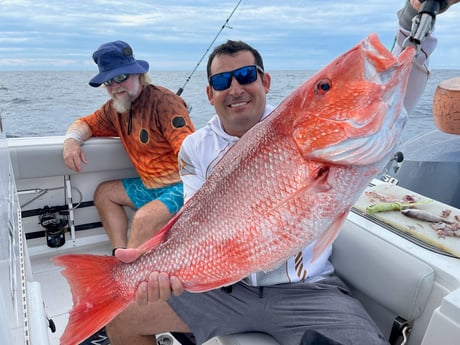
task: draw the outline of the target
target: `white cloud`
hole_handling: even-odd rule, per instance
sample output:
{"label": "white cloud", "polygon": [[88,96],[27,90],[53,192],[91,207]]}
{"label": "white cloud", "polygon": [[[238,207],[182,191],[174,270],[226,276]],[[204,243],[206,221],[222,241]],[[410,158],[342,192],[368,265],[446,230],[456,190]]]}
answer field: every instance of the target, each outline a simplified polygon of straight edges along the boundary
{"label": "white cloud", "polygon": [[[110,40],[123,39],[132,45],[138,58],[148,60],[155,69],[192,70],[236,5],[237,1],[184,1],[153,2],[148,0],[120,1],[114,0],[74,1],[50,0],[44,1],[0,0],[0,25],[3,63],[0,70],[59,69],[96,69],[91,60],[91,53],[101,44]],[[260,50],[269,69],[310,69],[322,66],[372,32],[377,32],[386,46],[391,45],[397,23],[396,13],[404,0],[366,1],[351,0],[283,1],[244,0],[240,5],[217,40],[216,45],[230,38],[245,40]],[[457,23],[460,12],[460,5],[457,5],[439,17],[436,33],[439,39],[439,46],[432,57],[432,67],[460,68],[460,52],[457,46],[460,29]]]}

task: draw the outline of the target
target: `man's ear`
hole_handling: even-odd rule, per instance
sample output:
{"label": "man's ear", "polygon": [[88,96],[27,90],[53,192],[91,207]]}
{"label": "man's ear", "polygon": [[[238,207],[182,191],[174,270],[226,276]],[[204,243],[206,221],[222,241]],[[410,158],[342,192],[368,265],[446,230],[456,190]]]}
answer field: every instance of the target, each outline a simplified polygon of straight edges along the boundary
{"label": "man's ear", "polygon": [[210,85],[207,85],[206,88],[206,93],[209,101],[211,105],[214,105],[213,95],[213,91],[214,91]]}

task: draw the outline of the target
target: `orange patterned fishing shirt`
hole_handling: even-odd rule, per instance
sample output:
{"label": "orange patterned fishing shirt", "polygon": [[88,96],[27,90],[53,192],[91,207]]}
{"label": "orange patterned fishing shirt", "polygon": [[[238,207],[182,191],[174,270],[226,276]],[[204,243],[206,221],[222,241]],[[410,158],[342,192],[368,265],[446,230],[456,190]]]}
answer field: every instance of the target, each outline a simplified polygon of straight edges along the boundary
{"label": "orange patterned fishing shirt", "polygon": [[188,135],[194,132],[194,126],[191,120],[184,100],[166,88],[152,85],[144,86],[143,91],[133,103],[129,112],[119,113],[111,106],[111,100],[107,101],[103,106],[92,114],[79,119],[88,124],[92,132],[92,136],[119,137],[138,174],[146,188],[157,188],[176,183],[181,181],[178,171],[178,162],[177,155],[183,140]]}

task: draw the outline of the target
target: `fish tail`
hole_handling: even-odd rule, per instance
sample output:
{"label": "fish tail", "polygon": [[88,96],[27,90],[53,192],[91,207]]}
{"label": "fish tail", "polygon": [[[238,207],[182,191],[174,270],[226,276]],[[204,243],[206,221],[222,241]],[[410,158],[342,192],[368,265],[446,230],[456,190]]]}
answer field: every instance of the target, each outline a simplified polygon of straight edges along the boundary
{"label": "fish tail", "polygon": [[73,303],[73,308],[70,313],[68,323],[64,332],[60,339],[60,345],[73,345],[78,344],[86,339],[107,324],[131,302],[133,296],[120,295],[118,285],[112,276],[112,268],[120,262],[113,256],[82,255],[71,254],[54,257],[52,260],[54,264],[64,267],[62,273],[66,278],[71,288]]}

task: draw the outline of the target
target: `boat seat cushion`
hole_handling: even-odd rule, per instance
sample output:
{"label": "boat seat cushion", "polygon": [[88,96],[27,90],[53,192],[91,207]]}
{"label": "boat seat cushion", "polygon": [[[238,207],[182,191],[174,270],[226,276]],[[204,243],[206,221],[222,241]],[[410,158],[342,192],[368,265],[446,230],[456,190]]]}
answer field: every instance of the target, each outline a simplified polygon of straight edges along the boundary
{"label": "boat seat cushion", "polygon": [[335,243],[331,260],[339,276],[350,286],[392,312],[408,321],[414,320],[420,316],[423,311],[432,288],[434,280],[434,271],[429,265],[372,233],[347,220]]}

